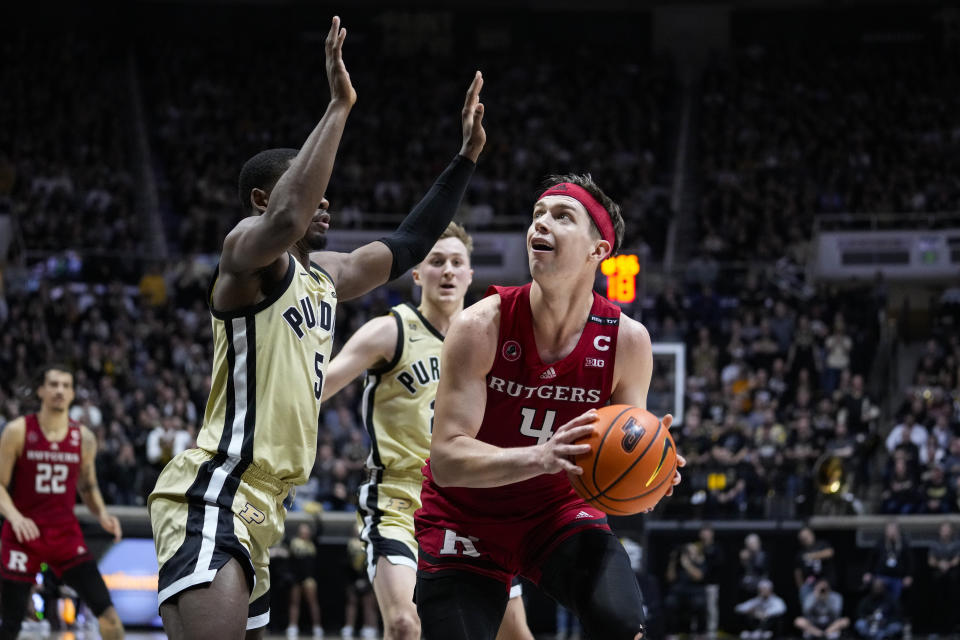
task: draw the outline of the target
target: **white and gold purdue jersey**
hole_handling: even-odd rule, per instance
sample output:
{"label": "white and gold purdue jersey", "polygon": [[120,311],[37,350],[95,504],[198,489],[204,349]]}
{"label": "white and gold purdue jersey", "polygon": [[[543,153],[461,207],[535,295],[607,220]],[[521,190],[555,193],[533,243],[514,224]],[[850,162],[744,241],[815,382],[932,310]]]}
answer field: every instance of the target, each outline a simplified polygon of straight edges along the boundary
{"label": "white and gold purdue jersey", "polygon": [[419,477],[420,470],[429,454],[433,420],[434,403],[440,374],[440,363],[443,335],[432,326],[412,304],[404,303],[391,308],[391,312],[397,323],[398,337],[394,355],[391,361],[382,367],[368,371],[364,392],[362,409],[363,419],[371,439],[371,452],[366,465],[372,469],[384,469],[391,472],[411,472]]}
{"label": "white and gold purdue jersey", "polygon": [[[235,464],[250,463],[279,481],[295,485],[304,484],[314,463],[316,451],[318,421],[324,376],[332,347],[336,301],[335,286],[330,276],[314,263],[306,270],[291,254],[286,278],[269,297],[254,306],[227,313],[211,310],[214,339],[213,369],[210,393],[197,443],[199,447],[215,455],[224,455]],[[216,280],[208,293],[211,300]]]}

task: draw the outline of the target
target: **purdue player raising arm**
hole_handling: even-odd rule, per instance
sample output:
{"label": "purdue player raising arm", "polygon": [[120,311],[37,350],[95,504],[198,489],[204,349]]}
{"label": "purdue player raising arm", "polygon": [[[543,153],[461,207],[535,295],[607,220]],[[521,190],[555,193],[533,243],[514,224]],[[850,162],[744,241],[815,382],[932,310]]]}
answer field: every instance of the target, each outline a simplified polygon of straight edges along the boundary
{"label": "purdue player raising arm", "polygon": [[214,348],[210,393],[196,447],[177,455],[162,472],[148,503],[160,569],[158,598],[165,629],[171,638],[258,638],[269,621],[269,547],[283,536],[285,516],[283,502],[292,487],[306,483],[316,455],[317,422],[332,342],[337,301],[358,296],[402,273],[421,260],[453,216],[464,193],[485,140],[479,96],[482,78],[476,73],[462,110],[462,151],[393,234],[349,253],[321,252],[331,220],[325,193],[345,123],[357,97],[341,54],[347,32],[334,17],[326,41],[326,69],[331,97],[328,109],[300,149],[270,149],[250,158],[239,173],[239,196],[247,216],[228,234],[209,292]]}

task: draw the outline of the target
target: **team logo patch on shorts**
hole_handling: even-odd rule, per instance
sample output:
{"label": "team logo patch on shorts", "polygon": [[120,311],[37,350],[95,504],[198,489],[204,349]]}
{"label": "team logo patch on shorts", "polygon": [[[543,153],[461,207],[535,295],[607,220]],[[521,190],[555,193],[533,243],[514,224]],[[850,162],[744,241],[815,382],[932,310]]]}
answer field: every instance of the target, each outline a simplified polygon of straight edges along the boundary
{"label": "team logo patch on shorts", "polygon": [[262,524],[265,520],[265,513],[253,507],[248,501],[238,515],[247,522],[251,524]]}

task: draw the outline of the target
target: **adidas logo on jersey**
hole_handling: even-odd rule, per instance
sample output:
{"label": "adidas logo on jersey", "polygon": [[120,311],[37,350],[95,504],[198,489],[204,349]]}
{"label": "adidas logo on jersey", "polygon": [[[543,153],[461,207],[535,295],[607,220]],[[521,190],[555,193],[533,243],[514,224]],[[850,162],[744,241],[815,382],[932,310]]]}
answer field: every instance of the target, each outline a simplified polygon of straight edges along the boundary
{"label": "adidas logo on jersey", "polygon": [[590,518],[593,517],[588,513],[584,511],[580,511],[577,515],[575,519],[579,519]]}
{"label": "adidas logo on jersey", "polygon": [[540,375],[540,379],[551,379],[557,377],[557,375],[554,368],[552,366]]}

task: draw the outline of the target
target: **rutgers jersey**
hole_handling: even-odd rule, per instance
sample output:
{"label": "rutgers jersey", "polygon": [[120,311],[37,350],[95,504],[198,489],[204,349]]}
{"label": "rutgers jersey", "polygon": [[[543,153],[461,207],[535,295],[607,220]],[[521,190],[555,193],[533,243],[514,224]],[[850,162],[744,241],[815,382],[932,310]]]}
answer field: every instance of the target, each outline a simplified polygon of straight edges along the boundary
{"label": "rutgers jersey", "polygon": [[26,425],[23,450],[16,462],[12,480],[11,496],[16,507],[25,517],[29,517],[42,529],[47,525],[57,525],[76,520],[74,509],[77,494],[76,489],[82,458],[82,436],[80,423],[70,420],[65,438],[58,442],[49,442],[43,432],[35,414],[25,416]]}
{"label": "rutgers jersey", "polygon": [[[503,448],[535,445],[548,441],[557,428],[588,410],[606,405],[611,396],[620,308],[595,293],[591,311],[576,347],[560,361],[548,364],[541,362],[535,341],[530,303],[530,284],[520,287],[490,287],[488,295],[495,293],[500,295],[500,323],[496,358],[486,378],[486,405],[478,440]],[[421,496],[423,506],[418,516],[435,521],[469,521],[492,518],[502,520],[528,517],[532,514],[580,500],[573,490],[566,473],[545,474],[517,483],[491,488],[441,487],[433,483],[429,460],[423,470],[425,478]]]}

